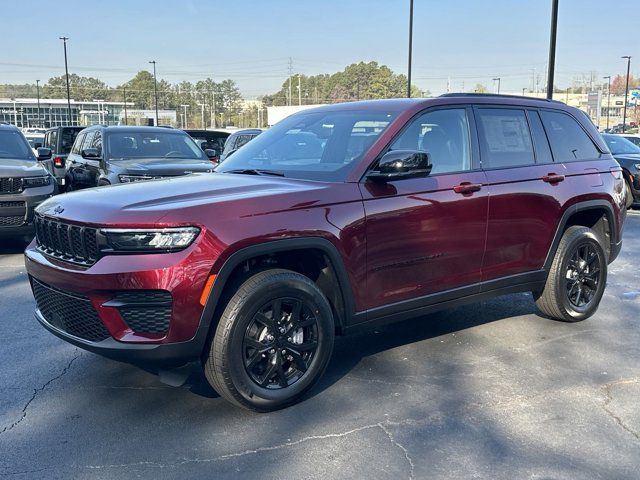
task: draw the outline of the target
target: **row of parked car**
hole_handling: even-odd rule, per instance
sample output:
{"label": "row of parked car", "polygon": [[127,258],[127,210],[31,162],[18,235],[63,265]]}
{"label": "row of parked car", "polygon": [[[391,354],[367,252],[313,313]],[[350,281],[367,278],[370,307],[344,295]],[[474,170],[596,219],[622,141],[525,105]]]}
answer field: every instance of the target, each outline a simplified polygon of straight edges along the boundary
{"label": "row of parked car", "polygon": [[221,130],[181,130],[163,127],[135,127],[94,125],[90,127],[72,126],[61,126],[41,131],[33,130],[23,132],[10,124],[0,124],[0,236],[24,236],[30,239],[34,232],[33,209],[43,201],[56,194],[92,187],[178,176],[198,172],[210,172],[222,161],[263,131],[259,129]]}

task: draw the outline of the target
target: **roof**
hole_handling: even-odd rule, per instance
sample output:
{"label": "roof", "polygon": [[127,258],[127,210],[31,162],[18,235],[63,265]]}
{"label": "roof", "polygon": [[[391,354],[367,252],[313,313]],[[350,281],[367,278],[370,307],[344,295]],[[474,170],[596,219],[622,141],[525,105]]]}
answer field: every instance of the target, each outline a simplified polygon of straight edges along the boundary
{"label": "roof", "polygon": [[258,134],[263,133],[263,129],[252,128],[248,128],[246,129],[240,129],[235,131],[230,135],[249,134]]}
{"label": "roof", "polygon": [[108,132],[119,132],[142,133],[146,132],[151,133],[155,133],[159,132],[168,133],[184,134],[185,132],[181,130],[177,129],[164,127],[160,126],[156,127],[146,126],[116,126],[98,125],[94,125],[85,128],[88,130],[95,130],[100,129],[104,130]]}

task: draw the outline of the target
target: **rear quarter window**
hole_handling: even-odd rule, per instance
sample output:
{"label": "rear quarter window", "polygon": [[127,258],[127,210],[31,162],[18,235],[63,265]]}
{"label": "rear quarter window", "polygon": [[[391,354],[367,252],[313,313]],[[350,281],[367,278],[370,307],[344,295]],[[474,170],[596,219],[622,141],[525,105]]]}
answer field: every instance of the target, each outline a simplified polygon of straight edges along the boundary
{"label": "rear quarter window", "polygon": [[526,116],[524,110],[497,108],[478,108],[477,113],[479,121],[480,143],[482,154],[482,162],[483,168],[496,168],[531,165],[535,164],[533,145]]}
{"label": "rear quarter window", "polygon": [[565,162],[597,159],[601,156],[599,151],[591,139],[577,121],[571,116],[562,112],[541,111],[540,113],[544,127],[550,142],[552,151],[556,162]]}

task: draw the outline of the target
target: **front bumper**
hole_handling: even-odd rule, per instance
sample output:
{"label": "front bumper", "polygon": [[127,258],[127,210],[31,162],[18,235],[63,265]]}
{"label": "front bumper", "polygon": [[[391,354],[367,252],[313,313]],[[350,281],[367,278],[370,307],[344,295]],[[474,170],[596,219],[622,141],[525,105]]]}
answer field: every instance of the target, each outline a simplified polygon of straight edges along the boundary
{"label": "front bumper", "polygon": [[34,209],[54,194],[55,190],[54,186],[48,186],[29,189],[27,189],[20,194],[0,195],[0,236],[11,236],[32,235],[34,232]]}
{"label": "front bumper", "polygon": [[[162,368],[176,367],[199,359],[207,337],[209,322],[203,315],[204,308],[200,303],[200,297],[213,263],[212,255],[207,255],[206,241],[201,241],[180,252],[164,254],[122,255],[105,256],[88,269],[52,258],[39,251],[34,240],[25,250],[25,264],[35,292],[35,284],[46,288],[48,293],[71,296],[77,303],[81,299],[90,310],[72,311],[68,305],[55,298],[45,307],[38,300],[38,308],[35,313],[37,319],[47,330],[66,341],[79,347],[119,361]],[[138,331],[130,319],[122,311],[122,294],[129,295],[137,292],[144,294],[148,291],[170,293],[170,318],[167,331],[150,333]],[[100,329],[106,334],[95,338],[83,334],[83,328],[69,328],[69,323],[81,321],[83,316],[90,316],[100,323]],[[139,310],[144,313],[145,304],[138,304]]]}

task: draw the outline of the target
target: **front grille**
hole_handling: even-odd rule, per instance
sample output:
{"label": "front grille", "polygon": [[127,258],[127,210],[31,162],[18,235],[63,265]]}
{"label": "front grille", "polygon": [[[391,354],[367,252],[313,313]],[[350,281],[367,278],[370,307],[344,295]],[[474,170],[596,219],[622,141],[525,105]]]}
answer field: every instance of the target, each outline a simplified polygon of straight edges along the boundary
{"label": "front grille", "polygon": [[0,208],[25,208],[25,202],[19,201],[0,201]]}
{"label": "front grille", "polygon": [[87,297],[77,294],[59,290],[44,284],[33,278],[31,284],[37,306],[42,315],[49,324],[69,334],[82,339],[95,342],[107,339],[110,335]]}
{"label": "front grille", "polygon": [[22,178],[2,177],[0,180],[0,194],[12,194],[21,193],[23,189],[23,183]]}
{"label": "front grille", "polygon": [[25,217],[22,215],[18,216],[0,216],[0,227],[5,226],[18,226],[23,225],[25,221]]}
{"label": "front grille", "polygon": [[120,292],[110,301],[104,304],[107,306],[115,306],[118,310],[120,314],[131,330],[137,333],[167,333],[171,319],[172,299],[170,292],[162,290],[133,290]]}
{"label": "front grille", "polygon": [[89,227],[83,227],[69,224],[56,220],[35,215],[36,236],[39,250],[46,254],[62,260],[88,266],[92,265],[100,258],[100,254],[97,243],[97,229]]}

